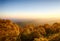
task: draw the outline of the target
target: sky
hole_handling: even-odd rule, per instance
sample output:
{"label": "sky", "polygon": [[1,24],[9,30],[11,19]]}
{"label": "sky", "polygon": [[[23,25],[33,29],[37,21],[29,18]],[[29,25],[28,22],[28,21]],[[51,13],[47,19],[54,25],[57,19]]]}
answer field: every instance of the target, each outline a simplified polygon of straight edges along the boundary
{"label": "sky", "polygon": [[60,1],[58,0],[0,0],[0,18],[20,18],[27,19],[31,19],[44,18],[60,18]]}

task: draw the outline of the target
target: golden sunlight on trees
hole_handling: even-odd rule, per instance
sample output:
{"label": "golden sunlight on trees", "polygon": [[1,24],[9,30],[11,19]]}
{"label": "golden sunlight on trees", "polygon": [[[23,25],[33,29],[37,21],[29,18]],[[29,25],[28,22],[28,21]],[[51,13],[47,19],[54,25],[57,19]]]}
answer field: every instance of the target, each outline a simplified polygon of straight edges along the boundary
{"label": "golden sunlight on trees", "polygon": [[46,32],[43,26],[42,25],[38,25],[40,26],[35,27],[35,30],[41,34],[44,35],[46,34]]}
{"label": "golden sunlight on trees", "polygon": [[[29,23],[22,27],[20,27],[15,23],[11,22],[13,21],[2,19],[0,19],[0,41],[60,41],[60,23],[56,23],[58,22],[51,24],[53,25],[48,24],[40,25],[29,24]],[[23,22],[23,24],[24,24],[24,23]]]}
{"label": "golden sunlight on trees", "polygon": [[35,38],[34,41],[48,41],[48,39],[44,38]]}
{"label": "golden sunlight on trees", "polygon": [[55,23],[52,25],[47,24],[41,25],[34,26],[36,25],[32,26],[31,24],[27,25],[24,26],[26,27],[23,27],[23,33],[22,31],[21,36],[17,39],[20,39],[20,41],[59,41],[60,39],[60,33],[59,35],[60,31],[60,23]]}
{"label": "golden sunlight on trees", "polygon": [[0,41],[14,41],[19,34],[20,32],[19,33],[19,29],[18,25],[9,20],[0,19]]}
{"label": "golden sunlight on trees", "polygon": [[54,34],[50,36],[49,37],[49,41],[60,41],[60,33],[55,33],[57,34]]}

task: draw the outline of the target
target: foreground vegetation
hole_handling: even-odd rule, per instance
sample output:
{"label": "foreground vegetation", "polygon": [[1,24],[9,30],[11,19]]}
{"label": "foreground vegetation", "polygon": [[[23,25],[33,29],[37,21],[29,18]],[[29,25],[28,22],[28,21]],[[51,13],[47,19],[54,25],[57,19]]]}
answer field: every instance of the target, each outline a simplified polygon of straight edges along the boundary
{"label": "foreground vegetation", "polygon": [[0,19],[0,41],[60,41],[60,23],[55,23],[51,25],[47,24],[41,25],[27,24],[23,27],[18,26],[17,24],[12,22],[13,21]]}

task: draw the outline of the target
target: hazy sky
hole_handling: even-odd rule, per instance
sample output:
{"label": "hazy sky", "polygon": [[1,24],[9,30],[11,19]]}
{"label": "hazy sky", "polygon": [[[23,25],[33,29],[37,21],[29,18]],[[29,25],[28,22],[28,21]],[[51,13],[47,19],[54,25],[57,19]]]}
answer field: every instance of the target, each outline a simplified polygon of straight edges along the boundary
{"label": "hazy sky", "polygon": [[6,18],[4,17],[9,18],[7,17],[14,18],[34,18],[32,19],[37,18],[60,18],[60,1],[55,0],[51,1],[53,0],[42,0],[44,1],[40,0],[7,0],[3,1],[0,1],[0,17]]}

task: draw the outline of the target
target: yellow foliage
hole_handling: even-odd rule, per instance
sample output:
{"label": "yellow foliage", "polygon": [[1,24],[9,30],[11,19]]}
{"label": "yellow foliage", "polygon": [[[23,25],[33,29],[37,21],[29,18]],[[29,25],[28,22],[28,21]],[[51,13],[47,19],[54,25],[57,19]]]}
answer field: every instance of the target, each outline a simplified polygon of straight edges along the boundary
{"label": "yellow foliage", "polygon": [[0,39],[4,37],[14,37],[18,36],[20,32],[19,33],[19,29],[18,25],[9,20],[6,20],[0,19]]}

